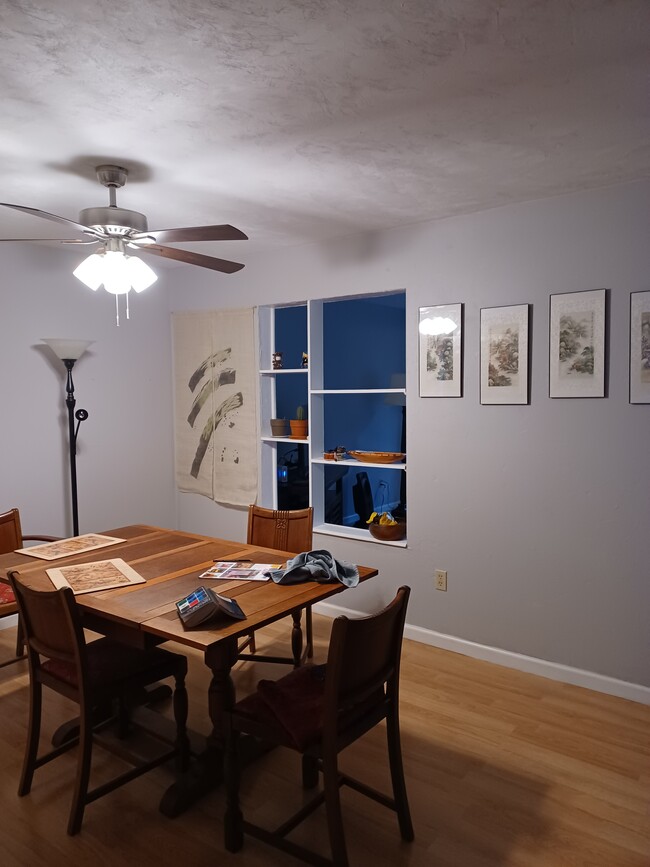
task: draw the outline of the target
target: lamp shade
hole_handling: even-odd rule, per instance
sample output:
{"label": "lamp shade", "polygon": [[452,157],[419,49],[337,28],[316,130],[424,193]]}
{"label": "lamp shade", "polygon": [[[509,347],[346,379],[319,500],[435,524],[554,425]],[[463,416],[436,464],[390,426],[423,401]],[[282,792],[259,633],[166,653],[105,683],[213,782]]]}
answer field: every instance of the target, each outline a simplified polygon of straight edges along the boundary
{"label": "lamp shade", "polygon": [[82,355],[94,341],[81,340],[58,338],[41,338],[42,342],[48,345],[60,360],[78,360]]}
{"label": "lamp shade", "polygon": [[99,253],[94,253],[83,260],[77,268],[73,271],[73,275],[95,292],[103,281],[103,258]]}
{"label": "lamp shade", "polygon": [[126,257],[127,265],[128,278],[134,290],[139,293],[153,284],[157,279],[157,275],[144,261],[139,258],[134,256]]}
{"label": "lamp shade", "polygon": [[140,292],[152,285],[157,279],[157,275],[147,264],[137,257],[131,256],[126,256],[122,249],[107,249],[103,252],[92,254],[82,261],[78,267],[73,271],[74,276],[95,292],[103,284],[106,291],[115,295],[126,294],[133,288],[136,292]]}

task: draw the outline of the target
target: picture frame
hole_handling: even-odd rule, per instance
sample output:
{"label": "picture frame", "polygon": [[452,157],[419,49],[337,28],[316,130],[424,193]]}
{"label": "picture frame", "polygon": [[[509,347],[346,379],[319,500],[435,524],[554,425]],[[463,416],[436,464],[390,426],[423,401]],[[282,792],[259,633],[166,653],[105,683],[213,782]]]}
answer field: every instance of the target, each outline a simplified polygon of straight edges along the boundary
{"label": "picture frame", "polygon": [[650,403],[650,291],[631,292],[630,300],[629,389],[629,403],[634,404],[645,404]]}
{"label": "picture frame", "polygon": [[419,307],[418,331],[419,335],[419,397],[462,397],[463,391],[463,303]]}
{"label": "picture frame", "polygon": [[529,401],[529,334],[530,304],[521,304],[480,309],[480,405],[527,405]]}
{"label": "picture frame", "polygon": [[606,288],[550,295],[549,330],[549,397],[554,398],[605,398],[606,343]]}

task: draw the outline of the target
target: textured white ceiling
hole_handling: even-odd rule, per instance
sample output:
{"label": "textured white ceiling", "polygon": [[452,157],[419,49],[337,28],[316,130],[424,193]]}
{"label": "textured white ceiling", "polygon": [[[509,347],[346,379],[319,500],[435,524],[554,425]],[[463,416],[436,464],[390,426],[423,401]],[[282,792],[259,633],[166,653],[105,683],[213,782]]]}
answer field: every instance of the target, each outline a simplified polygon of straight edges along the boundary
{"label": "textured white ceiling", "polygon": [[[299,243],[420,221],[650,176],[650,5],[647,0],[291,0],[114,0],[98,4],[83,0],[2,0],[0,7],[0,200],[44,209],[76,220],[81,208],[107,204],[107,193],[94,178],[94,165],[113,161],[131,169],[129,184],[118,195],[118,205],[146,213],[151,229],[228,222],[247,232],[256,248]],[[66,230],[55,224],[0,208],[0,237],[66,237]],[[199,251],[247,261],[243,243],[185,245]]]}

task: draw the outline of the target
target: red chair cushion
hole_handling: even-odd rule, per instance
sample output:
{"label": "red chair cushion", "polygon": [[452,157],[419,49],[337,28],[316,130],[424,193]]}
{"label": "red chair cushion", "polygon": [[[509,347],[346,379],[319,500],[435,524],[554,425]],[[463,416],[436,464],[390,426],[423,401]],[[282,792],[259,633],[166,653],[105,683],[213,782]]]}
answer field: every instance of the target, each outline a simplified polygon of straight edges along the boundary
{"label": "red chair cushion", "polygon": [[6,604],[15,602],[15,596],[12,589],[8,584],[0,583],[0,604]]}
{"label": "red chair cushion", "polygon": [[238,702],[235,710],[236,714],[264,725],[273,731],[278,742],[301,751],[320,738],[322,731],[322,718],[325,666],[304,665],[276,681],[262,680],[258,683],[257,692]]}
{"label": "red chair cushion", "polygon": [[[302,752],[320,740],[322,736],[324,695],[326,665],[304,665],[276,681],[266,680],[259,681],[256,692],[237,703],[234,710],[235,726],[258,734],[260,728],[266,730],[267,737],[275,742]],[[357,723],[373,710],[382,705],[384,694],[383,687],[356,703],[340,711],[338,721],[341,731]]]}

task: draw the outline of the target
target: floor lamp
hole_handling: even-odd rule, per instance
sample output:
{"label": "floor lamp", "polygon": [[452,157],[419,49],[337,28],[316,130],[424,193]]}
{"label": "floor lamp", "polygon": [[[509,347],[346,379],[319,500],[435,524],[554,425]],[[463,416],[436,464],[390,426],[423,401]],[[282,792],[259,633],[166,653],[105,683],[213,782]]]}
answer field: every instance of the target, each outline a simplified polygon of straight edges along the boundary
{"label": "floor lamp", "polygon": [[[88,418],[88,412],[84,409],[75,410],[74,386],[72,376],[72,370],[76,362],[91,344],[94,341],[75,340],[51,338],[42,338],[43,342],[49,346],[55,354],[63,363],[67,371],[66,394],[66,403],[68,418],[69,450],[73,529],[73,536],[79,536],[76,463],[76,444],[79,427],[82,421]],[[75,427],[75,418],[77,423]]]}

